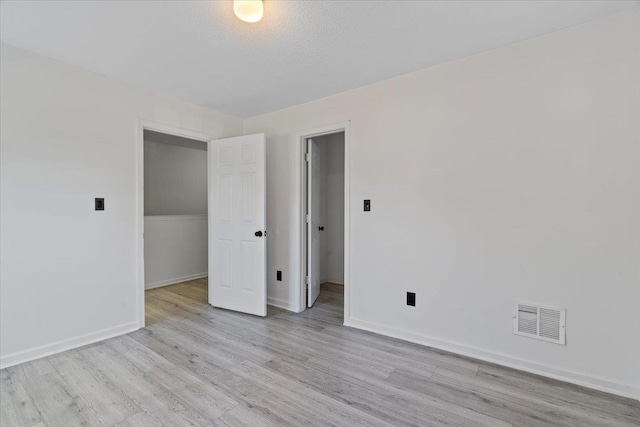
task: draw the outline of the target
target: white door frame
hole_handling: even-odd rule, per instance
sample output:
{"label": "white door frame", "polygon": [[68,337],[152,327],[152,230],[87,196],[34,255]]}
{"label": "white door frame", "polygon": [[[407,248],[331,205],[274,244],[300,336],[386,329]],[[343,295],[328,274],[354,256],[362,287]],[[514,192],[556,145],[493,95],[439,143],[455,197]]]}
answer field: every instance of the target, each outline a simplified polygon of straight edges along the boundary
{"label": "white door frame", "polygon": [[306,203],[307,188],[305,184],[306,172],[306,139],[334,133],[344,132],[345,136],[344,188],[344,315],[344,322],[348,322],[350,310],[350,225],[350,121],[338,123],[305,130],[295,134],[294,141],[294,153],[293,158],[295,163],[293,167],[294,195],[296,199],[293,205],[296,210],[293,215],[295,227],[294,242],[298,242],[297,248],[293,249],[294,259],[294,273],[291,277],[298,277],[299,284],[296,288],[294,312],[303,312],[306,308],[306,286],[305,282],[306,270],[307,242],[305,217],[307,208]]}
{"label": "white door frame", "polygon": [[[139,119],[138,118],[137,123],[136,164],[136,277],[136,299],[138,322],[138,328],[145,328],[145,287],[144,264],[144,130],[148,130],[160,132],[167,134],[189,138],[207,143],[208,153],[208,158],[210,159],[209,150],[209,145],[210,141],[218,138],[217,136],[181,128],[170,125]],[[210,169],[210,160],[208,161],[208,176]]]}

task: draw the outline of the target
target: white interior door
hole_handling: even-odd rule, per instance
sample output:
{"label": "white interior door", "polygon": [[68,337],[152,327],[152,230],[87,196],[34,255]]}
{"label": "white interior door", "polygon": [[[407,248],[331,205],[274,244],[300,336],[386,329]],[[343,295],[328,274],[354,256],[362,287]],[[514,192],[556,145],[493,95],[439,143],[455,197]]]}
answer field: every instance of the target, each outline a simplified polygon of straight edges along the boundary
{"label": "white interior door", "polygon": [[320,182],[321,178],[320,169],[320,152],[318,143],[310,139],[308,141],[308,163],[307,167],[308,173],[307,186],[307,211],[309,219],[307,225],[307,240],[308,284],[307,289],[308,307],[312,307],[319,295],[320,291]]}
{"label": "white interior door", "polygon": [[262,316],[266,316],[266,259],[265,158],[265,134],[256,134],[211,141],[209,145],[210,172],[209,177],[209,284],[208,293],[209,303],[213,306]]}

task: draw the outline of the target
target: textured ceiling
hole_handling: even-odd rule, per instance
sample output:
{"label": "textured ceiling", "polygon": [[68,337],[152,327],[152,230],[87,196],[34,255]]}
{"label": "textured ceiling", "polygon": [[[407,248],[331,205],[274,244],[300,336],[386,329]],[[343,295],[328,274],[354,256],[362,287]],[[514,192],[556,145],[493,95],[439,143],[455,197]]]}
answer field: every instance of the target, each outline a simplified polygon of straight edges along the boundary
{"label": "textured ceiling", "polygon": [[339,1],[287,1],[265,0],[265,17],[259,24],[247,24],[234,18],[231,1],[6,1],[0,3],[2,42],[42,54],[170,96],[179,98],[239,117],[249,117],[319,98],[409,72],[613,14],[640,5],[638,1]]}

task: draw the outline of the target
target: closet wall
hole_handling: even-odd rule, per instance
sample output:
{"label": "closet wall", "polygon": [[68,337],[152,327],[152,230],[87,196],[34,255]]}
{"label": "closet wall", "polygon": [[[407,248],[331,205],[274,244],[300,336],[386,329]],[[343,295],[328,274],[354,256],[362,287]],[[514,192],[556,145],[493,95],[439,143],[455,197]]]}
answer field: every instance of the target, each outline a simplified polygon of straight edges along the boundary
{"label": "closet wall", "polygon": [[145,166],[144,176],[145,188],[145,287],[148,289],[206,276],[208,263],[207,216],[207,158],[206,143],[197,142],[151,132],[145,132],[144,154]]}

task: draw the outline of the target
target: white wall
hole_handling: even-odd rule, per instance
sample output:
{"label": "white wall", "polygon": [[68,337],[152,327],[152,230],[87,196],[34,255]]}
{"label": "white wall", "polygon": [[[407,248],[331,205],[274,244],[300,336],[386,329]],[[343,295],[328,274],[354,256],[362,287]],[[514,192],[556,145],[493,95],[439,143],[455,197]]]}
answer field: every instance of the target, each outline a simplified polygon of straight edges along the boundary
{"label": "white wall", "polygon": [[144,193],[145,215],[190,215],[207,213],[207,151],[151,141],[144,141]]}
{"label": "white wall", "polygon": [[320,197],[321,223],[324,227],[324,231],[320,233],[320,275],[321,283],[327,282],[343,284],[344,278],[344,132],[313,138],[319,144],[321,155],[321,170]]}
{"label": "white wall", "polygon": [[[245,133],[267,133],[268,203],[269,271],[284,270],[284,282],[269,282],[269,297],[293,302],[297,280],[292,277],[298,233],[292,224],[299,213],[292,181],[297,163],[295,133],[301,130],[350,120],[350,242],[350,316],[348,324],[628,395],[640,396],[640,159],[640,10],[636,10],[512,45],[245,121]],[[567,308],[567,346],[563,346],[512,335],[511,317],[515,299]],[[405,291],[417,292],[417,307],[405,306]],[[372,212],[362,212],[362,199],[372,199]]]}
{"label": "white wall", "polygon": [[[242,120],[180,101],[155,95],[127,84],[2,44],[0,78],[1,129],[0,310],[0,361],[4,366],[137,328],[136,295],[136,157],[137,119],[148,120],[219,137],[241,134]],[[93,211],[94,197],[105,197],[105,212]]]}
{"label": "white wall", "polygon": [[204,215],[187,215],[145,216],[145,288],[148,289],[203,277],[207,277],[208,263],[208,216]]}
{"label": "white wall", "polygon": [[207,276],[208,264],[208,229],[207,216],[208,184],[208,158],[205,150],[164,143],[144,140],[144,192],[145,226],[144,252],[145,288],[149,289]]}

